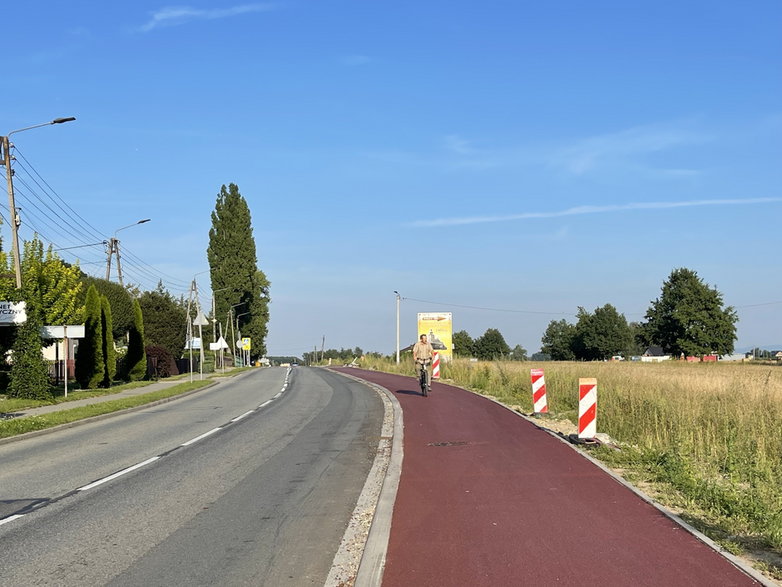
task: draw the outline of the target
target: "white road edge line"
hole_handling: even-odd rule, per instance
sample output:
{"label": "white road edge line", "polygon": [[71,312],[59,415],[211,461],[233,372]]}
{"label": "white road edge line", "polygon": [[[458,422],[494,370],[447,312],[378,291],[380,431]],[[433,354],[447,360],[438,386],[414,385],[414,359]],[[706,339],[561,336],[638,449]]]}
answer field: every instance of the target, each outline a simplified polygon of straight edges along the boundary
{"label": "white road edge line", "polygon": [[[397,398],[388,390],[382,386],[342,372],[336,372],[345,377],[358,381],[378,393],[384,403],[384,414],[381,435],[376,456],[332,564],[330,572],[325,583],[325,587],[338,587],[352,576],[356,587],[377,587],[381,586],[390,534],[392,514],[401,473],[403,457],[403,414]],[[368,520],[370,527],[364,529]]]}
{"label": "white road edge line", "polygon": [[205,438],[221,430],[221,427],[217,427],[205,433],[186,442],[181,445],[183,447],[188,446]]}
{"label": "white road edge line", "polygon": [[160,459],[160,456],[155,456],[144,461],[99,480],[77,489],[77,491],[86,491],[130,472]]}
{"label": "white road edge line", "polygon": [[24,517],[24,514],[17,514],[10,516],[7,518],[0,520],[0,526],[4,524],[8,523],[20,518]]}
{"label": "white road edge line", "polygon": [[249,410],[243,414],[232,419],[231,422],[236,422],[246,417],[254,412],[254,410]]}
{"label": "white road edge line", "polygon": [[262,408],[272,403],[274,401],[271,399],[268,400],[259,405],[259,408]]}

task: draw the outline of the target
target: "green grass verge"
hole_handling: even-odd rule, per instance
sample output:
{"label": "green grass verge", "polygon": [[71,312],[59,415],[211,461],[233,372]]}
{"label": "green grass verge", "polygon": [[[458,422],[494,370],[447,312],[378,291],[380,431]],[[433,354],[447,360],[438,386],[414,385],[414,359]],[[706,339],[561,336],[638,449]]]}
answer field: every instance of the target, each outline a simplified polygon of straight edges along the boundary
{"label": "green grass verge", "polygon": [[[184,382],[165,389],[136,396],[97,403],[81,407],[63,410],[43,415],[17,418],[0,422],[0,438],[5,438],[33,431],[45,429],[100,415],[135,407],[188,392],[203,387],[212,383],[209,379],[198,381]],[[93,397],[88,395],[82,397]]]}
{"label": "green grass verge", "polygon": [[36,400],[24,398],[7,398],[0,400],[0,413],[11,413],[33,408],[51,405],[61,404],[73,401],[114,394],[129,390],[147,386],[156,382],[154,381],[139,381],[117,385],[107,389],[103,388],[87,390],[75,389],[77,390],[70,390],[67,397],[64,396],[64,390],[61,388],[55,390],[53,399],[48,401],[44,400]]}

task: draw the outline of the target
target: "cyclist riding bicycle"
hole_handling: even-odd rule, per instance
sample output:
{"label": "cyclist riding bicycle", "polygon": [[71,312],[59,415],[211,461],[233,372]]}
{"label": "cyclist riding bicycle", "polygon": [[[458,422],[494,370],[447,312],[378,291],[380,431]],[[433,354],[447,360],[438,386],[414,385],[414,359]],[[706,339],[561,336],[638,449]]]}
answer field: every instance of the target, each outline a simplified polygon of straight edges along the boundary
{"label": "cyclist riding bicycle", "polygon": [[421,334],[419,338],[419,342],[415,343],[413,350],[413,358],[415,363],[416,375],[417,379],[420,379],[421,375],[421,369],[425,369],[427,385],[431,390],[431,373],[429,369],[431,365],[434,351],[431,345],[427,340],[426,334]]}

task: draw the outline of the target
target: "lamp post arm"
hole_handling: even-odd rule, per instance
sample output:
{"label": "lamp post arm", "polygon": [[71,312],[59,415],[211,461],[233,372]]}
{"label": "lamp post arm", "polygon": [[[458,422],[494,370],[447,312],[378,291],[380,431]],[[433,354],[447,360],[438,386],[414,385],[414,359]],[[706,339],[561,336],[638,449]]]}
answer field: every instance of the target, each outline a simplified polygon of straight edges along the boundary
{"label": "lamp post arm", "polygon": [[11,135],[20,132],[41,127],[55,124],[59,124],[76,120],[76,117],[67,117],[63,118],[57,118],[51,121],[34,125],[11,131],[5,136],[9,136]]}

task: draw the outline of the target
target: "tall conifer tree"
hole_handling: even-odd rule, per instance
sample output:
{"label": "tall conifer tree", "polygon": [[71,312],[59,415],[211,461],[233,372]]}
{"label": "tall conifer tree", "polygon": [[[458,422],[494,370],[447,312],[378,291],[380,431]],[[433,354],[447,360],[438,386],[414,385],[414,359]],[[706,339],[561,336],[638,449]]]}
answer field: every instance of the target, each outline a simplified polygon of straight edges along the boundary
{"label": "tall conifer tree", "polygon": [[130,328],[127,354],[125,363],[126,371],[124,378],[130,381],[138,381],[143,379],[146,374],[146,357],[144,339],[144,332],[143,315],[139,301],[133,299],[134,321]]}
{"label": "tall conifer tree", "polygon": [[106,388],[110,387],[116,375],[116,354],[114,345],[113,330],[113,324],[111,306],[108,299],[105,295],[100,295],[101,309],[101,322],[104,371],[102,386]]}
{"label": "tall conifer tree", "polygon": [[85,301],[84,317],[85,323],[85,337],[80,340],[76,356],[76,378],[83,389],[95,389],[104,377],[103,343],[101,309],[101,302],[99,294],[94,286],[90,286]]}
{"label": "tall conifer tree", "polygon": [[252,357],[265,355],[265,338],[267,333],[269,293],[269,283],[264,273],[259,269],[249,207],[234,183],[222,186],[211,216],[212,226],[209,232],[209,246],[207,251],[211,277],[211,284],[216,306],[216,318],[223,323],[228,317],[232,308],[234,321],[238,318],[238,324],[242,336],[252,338]]}

